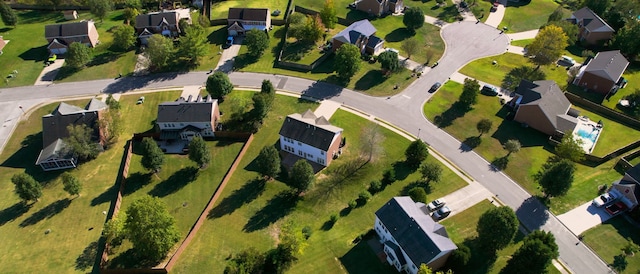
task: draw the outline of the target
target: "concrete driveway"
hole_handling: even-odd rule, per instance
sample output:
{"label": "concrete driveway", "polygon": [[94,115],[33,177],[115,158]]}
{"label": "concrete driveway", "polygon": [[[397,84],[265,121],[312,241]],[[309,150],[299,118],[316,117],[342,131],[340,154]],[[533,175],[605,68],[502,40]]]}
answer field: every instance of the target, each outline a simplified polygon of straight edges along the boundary
{"label": "concrete driveway", "polygon": [[237,56],[243,41],[242,37],[236,37],[233,44],[228,48],[224,49],[221,54],[222,55],[215,69],[216,71],[220,71],[228,73],[233,70],[234,62],[234,58]]}
{"label": "concrete driveway", "polygon": [[57,74],[60,69],[64,64],[64,59],[58,59],[49,65],[44,67],[42,71],[38,77],[34,85],[48,85],[53,84],[54,79],[56,78]]}
{"label": "concrete driveway", "polygon": [[598,225],[606,221],[612,217],[612,216],[605,211],[603,207],[595,207],[590,201],[564,214],[558,216],[558,219],[570,230],[576,235],[578,235],[589,229]]}

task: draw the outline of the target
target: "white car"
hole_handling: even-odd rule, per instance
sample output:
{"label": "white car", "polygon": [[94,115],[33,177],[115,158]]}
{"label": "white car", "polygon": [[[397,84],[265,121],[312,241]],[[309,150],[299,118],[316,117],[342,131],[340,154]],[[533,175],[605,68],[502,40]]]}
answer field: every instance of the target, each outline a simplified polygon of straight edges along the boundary
{"label": "white car", "polygon": [[614,201],[618,199],[620,196],[617,192],[607,192],[597,197],[593,200],[592,204],[597,207],[601,207],[610,204]]}
{"label": "white car", "polygon": [[431,212],[441,208],[442,207],[446,204],[445,200],[443,199],[436,199],[427,205],[427,209]]}

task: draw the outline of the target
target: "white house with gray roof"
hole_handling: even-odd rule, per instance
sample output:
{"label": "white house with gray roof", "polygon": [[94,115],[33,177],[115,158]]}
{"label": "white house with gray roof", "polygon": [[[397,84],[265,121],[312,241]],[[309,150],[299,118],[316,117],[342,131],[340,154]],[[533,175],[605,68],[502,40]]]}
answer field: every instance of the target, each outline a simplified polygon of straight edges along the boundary
{"label": "white house with gray roof", "polygon": [[384,249],[387,262],[393,266],[400,272],[404,271],[411,274],[416,274],[421,264],[425,264],[434,270],[441,268],[446,262],[449,256],[457,247],[450,239],[444,226],[435,222],[429,214],[425,204],[415,202],[407,196],[393,198],[380,208],[375,214],[374,228]]}
{"label": "white house with gray roof", "polygon": [[214,133],[219,120],[220,116],[217,100],[213,99],[209,96],[203,98],[199,95],[194,101],[190,95],[187,99],[181,97],[177,100],[173,102],[167,102],[161,103],[158,107],[158,113],[156,123],[160,131],[160,139],[165,141],[180,140],[189,141],[197,136],[206,137],[214,137]]}
{"label": "white house with gray roof", "polygon": [[288,115],[284,121],[279,133],[280,137],[280,147],[282,151],[286,152],[319,164],[323,166],[328,166],[332,160],[339,152],[343,129],[332,125],[322,116],[318,117],[310,110],[302,114],[297,113]]}

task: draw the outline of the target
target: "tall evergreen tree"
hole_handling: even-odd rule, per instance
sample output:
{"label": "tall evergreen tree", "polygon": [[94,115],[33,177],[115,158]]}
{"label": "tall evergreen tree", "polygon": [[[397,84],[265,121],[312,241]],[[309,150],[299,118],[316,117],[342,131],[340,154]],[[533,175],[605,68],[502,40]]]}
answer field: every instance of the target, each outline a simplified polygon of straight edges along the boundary
{"label": "tall evergreen tree", "polygon": [[204,168],[210,163],[211,159],[211,154],[204,140],[201,136],[195,136],[189,144],[189,159],[195,162],[200,168]]}

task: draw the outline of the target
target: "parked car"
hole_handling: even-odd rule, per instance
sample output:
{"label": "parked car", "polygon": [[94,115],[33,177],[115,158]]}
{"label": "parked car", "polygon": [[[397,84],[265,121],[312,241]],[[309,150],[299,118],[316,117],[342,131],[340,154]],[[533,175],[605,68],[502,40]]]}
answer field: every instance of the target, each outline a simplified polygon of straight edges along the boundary
{"label": "parked car", "polygon": [[498,95],[498,91],[496,87],[492,86],[487,84],[482,87],[480,93],[489,96],[496,96]]}
{"label": "parked car", "polygon": [[464,9],[468,8],[468,6],[466,2],[465,1],[461,1],[459,4],[459,7]]}
{"label": "parked car", "polygon": [[441,87],[441,83],[439,82],[437,82],[433,84],[429,90],[429,93],[433,93],[434,92]]}
{"label": "parked car", "polygon": [[616,192],[607,192],[593,199],[592,204],[597,207],[600,207],[605,206],[610,204],[619,198],[619,194]]}
{"label": "parked car", "polygon": [[427,209],[431,212],[441,208],[442,207],[446,204],[445,200],[443,199],[436,199],[427,205]]}
{"label": "parked car", "polygon": [[444,206],[442,207],[432,214],[432,217],[436,219],[436,220],[440,220],[445,218],[450,215],[451,211],[449,207],[448,206]]}
{"label": "parked car", "polygon": [[622,202],[620,201],[613,204],[609,205],[605,207],[605,211],[607,211],[610,215],[614,216],[622,212],[627,209],[627,206]]}
{"label": "parked car", "polygon": [[568,56],[563,55],[558,61],[558,64],[562,64],[566,65],[571,66],[575,65],[576,63],[574,59]]}
{"label": "parked car", "polygon": [[234,37],[232,36],[228,36],[227,39],[226,43],[226,47],[231,47],[229,46],[233,45],[234,41]]}

